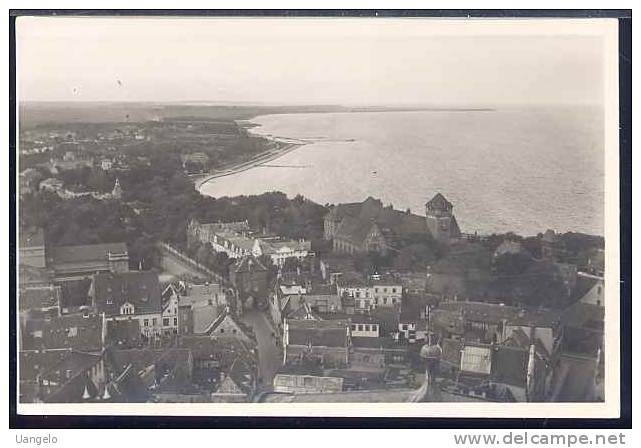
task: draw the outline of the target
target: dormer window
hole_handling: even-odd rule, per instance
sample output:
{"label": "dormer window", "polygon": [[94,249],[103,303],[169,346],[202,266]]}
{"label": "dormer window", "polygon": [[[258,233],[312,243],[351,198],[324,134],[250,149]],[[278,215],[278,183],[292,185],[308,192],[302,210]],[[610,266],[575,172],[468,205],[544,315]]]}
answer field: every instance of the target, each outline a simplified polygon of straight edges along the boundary
{"label": "dormer window", "polygon": [[121,308],[121,314],[126,315],[133,315],[135,310],[133,305],[129,303],[125,303]]}

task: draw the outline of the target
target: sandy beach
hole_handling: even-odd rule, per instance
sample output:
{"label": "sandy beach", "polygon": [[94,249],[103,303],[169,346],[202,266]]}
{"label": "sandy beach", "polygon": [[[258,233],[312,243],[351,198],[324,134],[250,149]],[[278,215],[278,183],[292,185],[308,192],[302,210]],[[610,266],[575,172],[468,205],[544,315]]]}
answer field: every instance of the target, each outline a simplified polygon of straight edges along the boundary
{"label": "sandy beach", "polygon": [[197,175],[193,177],[196,189],[200,191],[200,188],[206,183],[215,179],[239,173],[253,168],[275,160],[296,149],[309,143],[309,141],[269,136],[260,135],[260,137],[276,143],[276,147],[263,152],[248,160],[232,164],[230,166],[219,169],[206,174]]}

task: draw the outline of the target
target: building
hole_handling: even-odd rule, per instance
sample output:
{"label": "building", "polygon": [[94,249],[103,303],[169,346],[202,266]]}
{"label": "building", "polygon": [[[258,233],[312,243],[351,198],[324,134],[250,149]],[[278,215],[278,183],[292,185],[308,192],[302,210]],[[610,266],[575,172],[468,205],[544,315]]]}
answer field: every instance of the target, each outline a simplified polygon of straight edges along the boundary
{"label": "building", "polygon": [[106,335],[106,330],[103,317],[99,315],[77,314],[40,319],[29,319],[22,323],[20,330],[20,350],[76,350],[86,352],[100,352],[103,348]]}
{"label": "building", "polygon": [[269,286],[268,282],[269,274],[267,267],[252,255],[247,255],[235,262],[230,268],[230,280],[236,289],[243,308],[250,308],[256,304],[262,303],[266,306],[269,292]]}
{"label": "building", "polygon": [[605,303],[604,293],[605,291],[604,279],[602,277],[580,272],[577,275],[577,279],[573,293],[574,298],[582,303],[591,304],[603,307]]}
{"label": "building", "polygon": [[237,338],[202,336],[179,336],[178,341],[178,347],[190,350],[193,360],[193,382],[198,388],[209,392],[208,401],[226,402],[244,402],[250,400],[255,391],[258,375],[258,359],[254,344],[248,344]]}
{"label": "building", "polygon": [[59,316],[61,313],[61,304],[62,294],[60,286],[50,284],[43,286],[29,286],[20,288],[18,296],[18,308],[21,314],[26,313],[32,317]]}
{"label": "building", "polygon": [[251,232],[247,221],[232,222],[226,223],[201,223],[193,218],[189,223],[187,231],[188,239],[188,244],[192,245],[197,242],[203,244],[209,244],[215,252],[226,253],[229,258],[240,258],[251,254],[254,244],[254,240],[248,236]]}
{"label": "building", "polygon": [[284,351],[284,364],[299,362],[304,359],[318,363],[324,367],[343,367],[349,364],[349,348],[351,344],[349,320],[295,320],[285,319],[283,343]]}
{"label": "building", "polygon": [[431,309],[437,306],[438,300],[433,296],[422,294],[420,295],[411,295],[404,298],[399,317],[398,331],[396,336],[399,341],[407,342],[412,344],[421,341],[426,341],[429,330],[429,322]]}
{"label": "building", "polygon": [[131,349],[140,348],[144,343],[141,332],[140,325],[138,320],[109,320],[105,322],[107,326],[105,345],[107,347],[118,349]]}
{"label": "building", "polygon": [[400,307],[403,296],[403,285],[398,281],[391,278],[382,278],[376,279],[370,278],[367,282],[362,282],[347,280],[338,281],[338,293],[340,297],[347,296],[355,299],[355,312],[365,312],[371,309],[382,307],[383,308],[391,308]]}
{"label": "building", "polygon": [[547,354],[539,352],[534,343],[526,347],[465,342],[445,339],[443,343],[443,358],[441,362],[441,371],[455,379],[455,387],[460,393],[467,394],[472,392],[492,401],[523,402],[545,401],[551,371]]}
{"label": "building", "polygon": [[311,255],[311,242],[303,240],[288,240],[276,237],[254,234],[250,229],[247,221],[224,223],[216,223],[202,224],[195,220],[191,220],[188,226],[188,242],[192,245],[195,241],[204,244],[209,244],[214,252],[226,253],[229,258],[241,258],[251,254],[256,257],[269,256],[275,266],[283,266],[286,260],[291,258],[301,260]]}
{"label": "building", "polygon": [[80,277],[88,277],[94,274],[107,272],[116,273],[121,273],[129,271],[129,259],[126,243],[107,243],[105,244],[65,246],[59,246],[51,248],[47,255],[47,264],[54,272],[55,277],[58,281],[78,279]]}
{"label": "building", "polygon": [[502,344],[517,332],[526,334],[532,341],[538,339],[548,353],[554,353],[557,349],[561,333],[560,316],[557,311],[541,309],[530,309],[478,302],[444,302],[430,312],[431,318],[431,327],[444,338],[461,339],[489,344]]}
{"label": "building", "polygon": [[256,390],[257,376],[252,364],[247,362],[241,357],[237,357],[230,367],[221,371],[221,380],[215,390],[210,396],[212,402],[230,402],[234,403],[241,402],[250,402]]}
{"label": "building", "polygon": [[379,338],[382,334],[380,324],[376,318],[367,314],[355,314],[349,317],[352,338]]}
{"label": "building", "polygon": [[304,240],[288,240],[265,238],[260,239],[258,238],[253,241],[252,254],[257,257],[264,256],[269,256],[274,266],[284,266],[286,260],[292,259],[302,260],[311,255],[311,242]]}
{"label": "building", "polygon": [[323,255],[319,262],[320,271],[323,281],[333,285],[337,284],[338,280],[347,277],[353,277],[359,274],[354,264],[354,258],[346,254],[333,254]]}
{"label": "building", "polygon": [[564,311],[562,316],[563,334],[562,344],[563,351],[570,353],[588,355],[594,357],[598,352],[604,348],[603,340],[604,334],[604,322],[605,310],[603,306],[579,301],[569,307]]}
{"label": "building", "polygon": [[237,339],[246,344],[255,345],[256,341],[252,328],[246,325],[232,315],[226,308],[207,329],[206,334],[222,338],[232,338]]}
{"label": "building", "polygon": [[162,334],[168,336],[174,335],[178,333],[179,300],[179,296],[173,288],[172,285],[168,285],[163,291],[161,297],[161,304]]}
{"label": "building", "polygon": [[299,310],[307,307],[312,311],[316,313],[336,313],[342,311],[342,300],[338,293],[335,285],[331,285],[315,284],[311,282],[304,286],[297,284],[292,285],[277,281],[274,290],[269,297],[269,310],[272,321],[281,329],[283,320]]}
{"label": "building", "polygon": [[182,165],[183,167],[189,174],[206,172],[209,166],[209,158],[206,153],[198,152],[187,154],[181,155]]}
{"label": "building", "polygon": [[102,273],[94,275],[90,293],[93,307],[97,313],[104,313],[108,320],[138,320],[142,334],[147,338],[157,337],[162,334],[163,327],[161,318],[162,314],[162,307],[161,290],[157,273],[146,271],[133,271],[118,273]]}
{"label": "building", "polygon": [[446,199],[441,193],[437,193],[431,200],[426,203],[426,220],[429,231],[433,238],[441,242],[447,243],[452,240],[460,238],[461,232],[453,212],[453,204]]}
{"label": "building", "polygon": [[101,160],[101,169],[104,171],[108,171],[112,169],[113,167],[113,161],[110,159],[106,158]]}
{"label": "building", "polygon": [[350,254],[373,252],[385,254],[390,250],[402,244],[402,240],[426,236],[428,232],[425,218],[411,213],[395,210],[390,206],[384,207],[380,200],[369,197],[364,201],[359,203],[340,204],[332,207],[324,219],[324,238],[332,241],[334,252]]}
{"label": "building", "polygon": [[177,327],[176,332],[180,334],[206,334],[219,316],[229,305],[226,292],[219,284],[207,282],[203,284],[197,284],[180,281],[173,284],[169,285],[163,295],[167,295],[170,290],[172,295],[177,298],[177,315],[163,316],[163,326],[165,323],[165,319],[170,319],[170,323],[176,322]]}
{"label": "building", "polygon": [[21,229],[19,236],[19,264],[36,268],[45,268],[46,264],[45,251],[45,246],[44,233],[42,228],[30,228],[28,229]]}
{"label": "building", "polygon": [[281,368],[274,377],[273,382],[274,392],[278,393],[301,394],[314,394],[335,393],[343,391],[343,378],[324,375],[323,371],[320,367],[301,365],[286,365]]}
{"label": "building", "polygon": [[[21,402],[46,403],[80,403],[100,400],[103,395],[106,384],[106,371],[103,355],[69,350],[55,353],[47,352],[21,352],[21,377],[19,389]],[[23,377],[23,368],[28,364],[27,373]]]}

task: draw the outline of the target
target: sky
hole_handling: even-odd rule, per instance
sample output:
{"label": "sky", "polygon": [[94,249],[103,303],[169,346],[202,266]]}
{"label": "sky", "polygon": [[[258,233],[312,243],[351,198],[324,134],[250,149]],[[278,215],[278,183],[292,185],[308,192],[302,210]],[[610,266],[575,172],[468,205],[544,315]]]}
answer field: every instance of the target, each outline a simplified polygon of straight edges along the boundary
{"label": "sky", "polygon": [[18,98],[22,101],[148,101],[157,102],[192,101],[291,104],[397,105],[410,104],[460,105],[537,104],[602,104],[604,80],[604,21],[570,20],[490,20],[285,18],[90,18],[20,17],[16,23]]}

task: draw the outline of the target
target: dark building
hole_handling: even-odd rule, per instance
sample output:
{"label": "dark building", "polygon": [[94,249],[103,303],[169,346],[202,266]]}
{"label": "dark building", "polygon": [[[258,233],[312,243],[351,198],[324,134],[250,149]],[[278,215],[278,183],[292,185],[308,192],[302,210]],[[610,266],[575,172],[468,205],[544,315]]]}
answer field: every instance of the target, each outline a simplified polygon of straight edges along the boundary
{"label": "dark building", "polygon": [[269,272],[267,267],[251,254],[243,257],[234,264],[230,269],[230,280],[238,292],[239,298],[243,307],[247,308],[259,303],[263,303],[267,304],[267,299],[269,286],[268,281]]}

